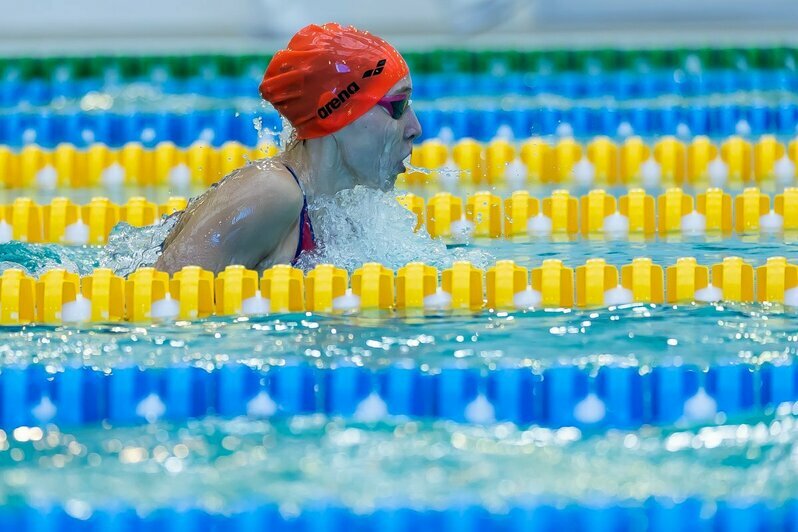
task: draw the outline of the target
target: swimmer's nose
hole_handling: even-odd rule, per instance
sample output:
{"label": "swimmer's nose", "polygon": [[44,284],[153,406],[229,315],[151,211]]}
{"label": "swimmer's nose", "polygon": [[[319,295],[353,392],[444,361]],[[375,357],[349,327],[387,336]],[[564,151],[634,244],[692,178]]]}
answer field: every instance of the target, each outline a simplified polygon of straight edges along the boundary
{"label": "swimmer's nose", "polygon": [[422,129],[417,117],[412,107],[409,107],[406,112],[407,120],[404,130],[404,136],[405,140],[410,141],[414,140],[421,135]]}

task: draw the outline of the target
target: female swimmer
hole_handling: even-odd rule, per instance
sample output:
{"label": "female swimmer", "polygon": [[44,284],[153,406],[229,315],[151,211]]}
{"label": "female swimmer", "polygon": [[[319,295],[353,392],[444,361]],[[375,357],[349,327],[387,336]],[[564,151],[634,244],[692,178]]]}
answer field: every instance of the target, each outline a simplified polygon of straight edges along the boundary
{"label": "female swimmer", "polygon": [[360,185],[390,191],[410,152],[413,140],[421,134],[421,127],[410,103],[412,84],[407,64],[399,53],[385,41],[364,31],[329,23],[321,26],[310,25],[300,30],[271,60],[260,85],[260,93],[293,127],[293,135],[285,150],[273,158],[256,161],[231,173],[193,202],[182,212],[163,244],[162,252],[155,265],[160,270],[174,272],[187,265],[196,265],[217,273],[232,263],[261,271],[277,263],[294,263],[301,252],[315,248],[314,233],[307,206],[314,199]]}

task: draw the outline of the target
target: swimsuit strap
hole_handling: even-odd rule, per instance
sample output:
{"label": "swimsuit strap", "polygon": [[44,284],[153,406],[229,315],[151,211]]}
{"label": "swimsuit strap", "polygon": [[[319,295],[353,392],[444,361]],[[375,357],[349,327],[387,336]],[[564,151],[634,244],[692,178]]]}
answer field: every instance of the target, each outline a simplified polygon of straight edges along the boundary
{"label": "swimsuit strap", "polygon": [[304,198],[305,194],[304,188],[303,186],[297,175],[291,167],[287,164],[283,163],[294,179],[301,191]]}
{"label": "swimsuit strap", "polygon": [[307,213],[307,197],[301,183],[296,174],[291,167],[286,164],[286,167],[298,185],[303,195],[303,206],[300,215],[299,223],[300,229],[299,237],[296,252],[291,264],[294,263],[302,251],[315,249],[315,238],[309,216]]}

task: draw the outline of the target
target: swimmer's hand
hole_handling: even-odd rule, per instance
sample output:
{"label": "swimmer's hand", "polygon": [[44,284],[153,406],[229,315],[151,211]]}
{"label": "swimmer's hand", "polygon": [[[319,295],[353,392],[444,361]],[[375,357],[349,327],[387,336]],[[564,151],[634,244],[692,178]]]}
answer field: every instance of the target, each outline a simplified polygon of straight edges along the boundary
{"label": "swimmer's hand", "polygon": [[165,243],[164,250],[156,265],[158,269],[174,272],[187,265],[196,265],[217,273],[232,264],[238,264],[251,268],[291,247],[285,245],[296,230],[303,203],[302,193],[287,169],[278,164],[262,169],[257,165],[248,165],[225,177],[221,183],[194,202],[181,216],[181,220]]}

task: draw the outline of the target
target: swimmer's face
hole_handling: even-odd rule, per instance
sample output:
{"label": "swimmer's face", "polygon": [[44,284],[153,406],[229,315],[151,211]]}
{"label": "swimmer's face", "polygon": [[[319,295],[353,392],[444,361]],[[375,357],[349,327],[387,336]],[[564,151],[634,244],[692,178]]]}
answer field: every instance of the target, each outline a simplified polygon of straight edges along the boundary
{"label": "swimmer's face", "polygon": [[[341,151],[343,162],[356,178],[356,184],[387,191],[393,187],[398,174],[405,171],[403,161],[410,155],[413,140],[421,134],[421,126],[412,108],[409,104],[400,118],[393,118],[387,109],[376,104],[372,109],[352,123],[334,134]],[[386,98],[405,96],[410,99],[412,92],[412,81],[409,74],[396,83],[386,95]]]}

